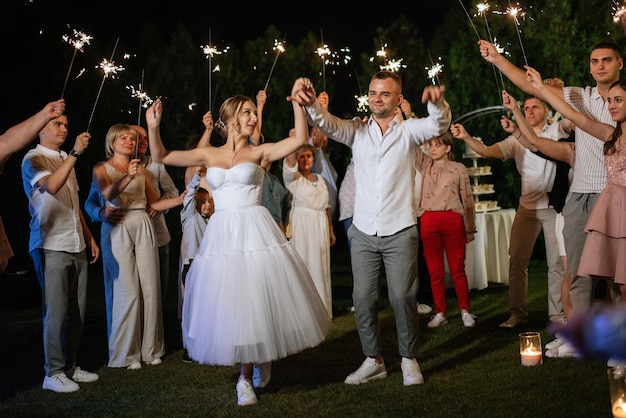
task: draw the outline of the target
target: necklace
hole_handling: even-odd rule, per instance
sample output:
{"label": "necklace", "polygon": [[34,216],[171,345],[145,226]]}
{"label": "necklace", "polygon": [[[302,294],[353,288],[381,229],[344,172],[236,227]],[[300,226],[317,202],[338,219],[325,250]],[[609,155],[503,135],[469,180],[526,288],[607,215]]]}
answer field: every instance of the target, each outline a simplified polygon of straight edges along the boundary
{"label": "necklace", "polygon": [[122,167],[112,159],[109,162],[118,172],[126,174],[128,171],[128,165],[125,166],[127,167]]}

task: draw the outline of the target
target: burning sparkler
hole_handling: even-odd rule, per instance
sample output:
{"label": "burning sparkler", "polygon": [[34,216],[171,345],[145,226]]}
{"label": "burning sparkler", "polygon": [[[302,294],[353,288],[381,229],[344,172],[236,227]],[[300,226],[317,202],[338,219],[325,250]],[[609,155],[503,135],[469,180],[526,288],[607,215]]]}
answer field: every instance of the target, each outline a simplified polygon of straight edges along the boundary
{"label": "burning sparkler", "polygon": [[626,35],[626,7],[613,0],[613,4],[612,8],[613,12],[613,21],[616,23],[620,23],[624,31],[625,37]]}
{"label": "burning sparkler", "polygon": [[105,58],[96,68],[102,69],[104,73],[102,81],[92,109],[88,124],[86,131],[88,132],[90,127],[97,104],[105,81],[108,77],[115,78],[115,76],[119,71],[123,71],[125,68],[121,66],[116,66],[113,60],[114,55],[119,42],[119,37],[118,37],[115,44],[110,60],[108,62]]}
{"label": "burning sparkler", "polygon": [[[442,71],[444,65],[440,62],[434,63],[430,53],[430,51],[428,51],[429,56],[431,63],[431,67],[424,67],[427,71],[428,74],[428,78],[432,80],[431,81],[433,85],[437,84],[441,84],[439,79],[439,75]],[[441,61],[441,57],[438,57],[438,61]]]}
{"label": "burning sparkler", "polygon": [[88,45],[93,38],[85,33],[73,29],[73,34],[71,38],[68,34],[62,36],[62,39],[72,45],[74,49],[72,57],[65,80],[61,96],[63,99],[64,94],[71,71],[76,55],[78,51],[83,52],[84,45]]}
{"label": "burning sparkler", "polygon": [[208,60],[208,74],[209,90],[208,94],[209,102],[209,109],[212,110],[212,72],[215,71],[219,71],[219,65],[213,70],[212,65],[212,59],[214,55],[219,55],[228,51],[228,47],[222,51],[218,50],[218,49],[211,45],[211,30],[209,27],[209,44],[200,47]]}
{"label": "burning sparkler", "polygon": [[283,37],[283,41],[279,41],[275,39],[274,44],[273,50],[275,50],[276,54],[269,74],[268,78],[265,84],[264,89],[266,92],[274,69],[279,55],[283,52],[285,51],[284,44],[286,36],[286,34],[284,39]]}

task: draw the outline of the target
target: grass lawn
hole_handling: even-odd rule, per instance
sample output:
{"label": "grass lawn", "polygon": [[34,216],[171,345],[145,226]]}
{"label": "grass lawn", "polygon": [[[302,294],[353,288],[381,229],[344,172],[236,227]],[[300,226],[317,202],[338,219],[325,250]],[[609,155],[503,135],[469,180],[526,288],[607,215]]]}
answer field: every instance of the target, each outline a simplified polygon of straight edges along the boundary
{"label": "grass lawn", "polygon": [[425,385],[403,387],[393,314],[385,298],[381,298],[380,323],[388,378],[359,386],[350,386],[342,383],[346,376],[361,364],[363,357],[350,306],[351,278],[349,267],[338,257],[333,269],[333,291],[336,315],[328,339],[319,346],[275,362],[270,385],[257,392],[260,404],[248,407],[237,407],[235,386],[239,368],[182,363],[182,348],[175,290],[171,290],[164,311],[167,353],[162,365],[145,367],[137,371],[106,368],[107,352],[104,304],[100,264],[94,265],[90,276],[89,305],[79,356],[81,368],[100,373],[100,381],[83,385],[76,393],[59,394],[41,389],[44,372],[38,287],[26,276],[18,283],[2,276],[0,314],[0,358],[0,416],[152,416],[183,417],[187,416],[348,417],[578,417],[611,417],[606,364],[602,360],[544,359],[543,366],[525,367],[520,365],[518,334],[523,331],[541,331],[543,344],[553,339],[547,328],[547,275],[545,262],[531,261],[529,280],[529,323],[514,330],[501,329],[497,326],[508,317],[506,285],[491,283],[487,289],[471,291],[472,312],[478,316],[476,327],[463,328],[453,291],[448,296],[448,324],[438,329],[427,329],[428,316],[420,316],[420,351],[418,360],[425,378]]}

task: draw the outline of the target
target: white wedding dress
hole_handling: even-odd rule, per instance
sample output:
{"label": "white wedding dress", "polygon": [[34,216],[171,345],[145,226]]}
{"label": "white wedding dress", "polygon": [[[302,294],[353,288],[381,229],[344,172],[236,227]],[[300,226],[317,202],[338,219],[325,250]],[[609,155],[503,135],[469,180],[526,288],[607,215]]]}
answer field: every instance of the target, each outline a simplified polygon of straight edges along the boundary
{"label": "white wedding dress", "polygon": [[208,221],[201,245],[191,264],[186,280],[182,321],[183,343],[191,358],[201,363],[217,365],[233,365],[237,363],[262,363],[272,361],[320,344],[325,338],[332,324],[304,263],[277,225],[267,209],[260,204],[264,171],[255,163],[240,163],[229,169],[212,167],[207,170],[206,178],[214,197],[215,212]]}

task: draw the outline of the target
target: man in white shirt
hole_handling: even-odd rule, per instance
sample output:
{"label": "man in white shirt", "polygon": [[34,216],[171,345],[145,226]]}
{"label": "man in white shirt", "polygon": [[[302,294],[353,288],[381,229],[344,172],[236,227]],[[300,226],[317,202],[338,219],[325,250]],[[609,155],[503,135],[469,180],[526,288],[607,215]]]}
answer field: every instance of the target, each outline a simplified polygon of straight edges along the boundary
{"label": "man in white shirt", "polygon": [[346,378],[345,383],[355,385],[387,377],[379,335],[378,308],[381,268],[384,264],[388,288],[388,297],[395,314],[399,351],[404,385],[422,384],[424,380],[417,362],[418,317],[416,309],[418,232],[416,226],[417,216],[414,203],[415,149],[431,138],[442,134],[449,129],[451,117],[450,107],[443,97],[444,86],[427,86],[423,92],[422,103],[427,103],[428,117],[401,122],[395,121],[396,110],[402,101],[402,81],[396,73],[389,71],[379,71],[372,76],[369,86],[368,98],[371,115],[366,122],[357,119],[343,120],[329,113],[317,100],[311,81],[305,78],[299,79],[300,86],[293,98],[306,108],[310,123],[330,138],[351,148],[356,188],[353,222],[348,232],[350,242],[353,277],[353,298],[357,327],[365,360],[360,367]]}
{"label": "man in white shirt", "polygon": [[[87,132],[80,134],[69,154],[60,149],[67,136],[67,115],[60,115],[47,123],[39,133],[39,144],[28,152],[22,160],[22,174],[24,191],[29,200],[29,210],[31,216],[29,250],[42,291],[43,301],[43,339],[45,376],[42,388],[62,393],[78,391],[80,383],[98,381],[98,375],[84,370],[77,366],[77,349],[85,320],[88,265],[98,259],[100,250],[87,226],[79,205],[78,185],[74,169],[78,156],[83,153],[88,144],[90,136]],[[90,260],[87,259],[86,247],[90,248]]]}

